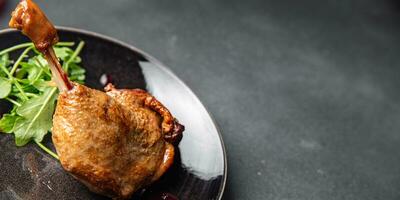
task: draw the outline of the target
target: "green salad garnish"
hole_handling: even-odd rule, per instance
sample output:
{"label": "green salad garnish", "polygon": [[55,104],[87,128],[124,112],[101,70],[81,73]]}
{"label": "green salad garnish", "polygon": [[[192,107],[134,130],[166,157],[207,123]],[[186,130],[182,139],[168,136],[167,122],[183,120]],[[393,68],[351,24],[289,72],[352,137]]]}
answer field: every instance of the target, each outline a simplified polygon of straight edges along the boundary
{"label": "green salad garnish", "polygon": [[[52,119],[58,95],[58,89],[51,80],[51,73],[47,62],[43,56],[37,51],[32,43],[24,43],[0,51],[0,99],[12,103],[12,108],[8,113],[4,114],[0,120],[0,131],[6,133],[13,133],[15,137],[15,142],[17,146],[23,146],[32,141],[49,154],[58,159],[57,155],[41,143],[45,135],[51,131],[52,125]],[[75,49],[71,49],[76,44],[73,42],[59,42],[54,47],[55,52],[70,80],[76,82],[83,84],[85,79],[85,70],[80,66],[81,58],[78,56],[84,45],[84,42],[80,42]],[[21,52],[15,61],[10,58],[10,54],[13,54]]]}

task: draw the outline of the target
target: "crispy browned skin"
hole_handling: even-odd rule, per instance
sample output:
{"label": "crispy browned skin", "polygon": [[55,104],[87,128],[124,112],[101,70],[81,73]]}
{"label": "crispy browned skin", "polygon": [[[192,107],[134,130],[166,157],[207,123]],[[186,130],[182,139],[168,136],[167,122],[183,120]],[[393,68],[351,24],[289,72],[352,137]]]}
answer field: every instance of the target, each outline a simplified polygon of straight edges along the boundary
{"label": "crispy browned skin", "polygon": [[[108,92],[106,93],[76,84],[72,90],[60,94],[55,114],[53,120],[53,142],[59,155],[62,166],[73,175],[89,187],[92,191],[106,195],[113,198],[120,199],[129,198],[134,192],[158,179],[173,163],[174,151],[174,146],[164,138],[168,135],[179,135],[179,137],[172,138],[171,142],[175,139],[179,139],[184,127],[176,122],[167,109],[154,99],[167,113],[159,113],[151,107],[145,105],[146,99],[153,96],[142,90],[118,90],[111,86],[107,87]],[[163,125],[168,118],[173,118],[174,123],[168,132],[163,132]],[[180,132],[171,133],[176,130]]]}
{"label": "crispy browned skin", "polygon": [[15,28],[22,31],[22,33],[29,37],[35,45],[36,48],[40,51],[46,50],[53,45],[58,42],[58,38],[56,29],[41,10],[35,3],[30,0],[22,0],[13,12],[12,17],[9,23],[9,27]]}
{"label": "crispy browned skin", "polygon": [[140,107],[143,110],[144,106],[148,112],[150,108],[151,110],[157,113],[162,116],[161,130],[164,134],[164,139],[171,143],[175,144],[180,142],[184,128],[172,115],[166,107],[154,97],[143,90],[139,89],[116,89],[112,84],[108,84],[105,88],[107,94],[111,96],[125,107],[130,111],[131,116],[136,116],[137,114],[141,114],[141,112],[137,112]]}

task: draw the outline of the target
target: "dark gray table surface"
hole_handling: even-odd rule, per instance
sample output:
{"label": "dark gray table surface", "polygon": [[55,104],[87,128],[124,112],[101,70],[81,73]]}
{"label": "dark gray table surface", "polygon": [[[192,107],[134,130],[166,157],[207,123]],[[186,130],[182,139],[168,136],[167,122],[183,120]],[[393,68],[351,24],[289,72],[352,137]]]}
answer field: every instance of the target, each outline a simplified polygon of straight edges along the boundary
{"label": "dark gray table surface", "polygon": [[[324,1],[274,1],[270,0],[250,1],[229,0],[224,1],[120,0],[69,0],[37,0],[51,19],[57,25],[77,27],[105,34],[130,43],[150,53],[168,66],[191,87],[214,116],[221,129],[228,156],[228,179],[224,199],[296,199],[301,200],[358,199],[362,200],[375,199],[400,199],[400,3],[394,0]],[[0,28],[6,27],[9,12],[15,5],[16,1],[8,1],[5,11],[0,17]]]}

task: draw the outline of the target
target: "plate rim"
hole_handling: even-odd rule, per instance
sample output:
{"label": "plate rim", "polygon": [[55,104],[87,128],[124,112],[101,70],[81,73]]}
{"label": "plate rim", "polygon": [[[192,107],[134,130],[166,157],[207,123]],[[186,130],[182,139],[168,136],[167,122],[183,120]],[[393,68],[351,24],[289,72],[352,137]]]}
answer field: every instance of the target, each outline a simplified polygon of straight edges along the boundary
{"label": "plate rim", "polygon": [[[57,30],[74,32],[84,34],[102,39],[116,44],[126,48],[130,50],[135,51],[145,56],[150,61],[155,63],[160,66],[163,71],[167,73],[180,84],[184,86],[185,90],[195,97],[196,101],[201,104],[211,119],[217,131],[219,140],[222,148],[224,164],[224,169],[223,173],[222,182],[219,189],[217,199],[221,200],[223,196],[225,190],[227,178],[227,167],[228,167],[226,150],[222,135],[220,129],[213,116],[209,111],[209,110],[187,84],[182,80],[168,67],[160,61],[152,56],[148,53],[140,49],[121,40],[102,34],[96,32],[78,28],[63,26],[56,26]],[[5,28],[7,29],[0,30],[0,35],[11,32],[18,32],[18,30],[13,29],[9,28]]]}

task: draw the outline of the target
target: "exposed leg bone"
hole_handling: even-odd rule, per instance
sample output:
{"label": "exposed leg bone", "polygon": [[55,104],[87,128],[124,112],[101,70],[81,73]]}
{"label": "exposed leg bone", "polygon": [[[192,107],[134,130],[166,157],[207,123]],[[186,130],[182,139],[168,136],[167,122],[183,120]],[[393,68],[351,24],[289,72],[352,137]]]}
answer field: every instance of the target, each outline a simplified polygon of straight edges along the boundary
{"label": "exposed leg bone", "polygon": [[43,12],[35,3],[30,0],[22,0],[12,14],[12,17],[9,23],[9,27],[15,28],[22,31],[22,33],[29,37],[32,41],[38,50],[43,53],[49,65],[53,75],[53,79],[56,84],[61,91],[66,91],[72,89],[73,86],[64,72],[53,50],[52,46],[58,42],[58,37],[56,29],[53,25],[47,18]]}
{"label": "exposed leg bone", "polygon": [[73,88],[73,86],[71,82],[69,80],[67,75],[66,74],[63,70],[58,60],[52,47],[49,47],[48,49],[43,52],[44,56],[47,61],[52,72],[53,81],[55,82],[60,91],[67,91]]}

